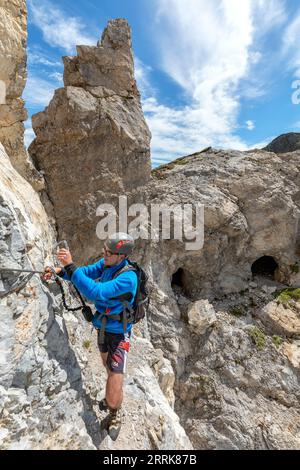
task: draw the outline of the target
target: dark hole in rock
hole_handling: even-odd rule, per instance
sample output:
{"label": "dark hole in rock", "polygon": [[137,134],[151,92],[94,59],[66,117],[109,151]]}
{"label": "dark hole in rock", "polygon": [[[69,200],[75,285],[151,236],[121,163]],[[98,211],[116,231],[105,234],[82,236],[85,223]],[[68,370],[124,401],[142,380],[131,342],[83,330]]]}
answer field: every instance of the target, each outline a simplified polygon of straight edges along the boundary
{"label": "dark hole in rock", "polygon": [[256,260],[252,265],[251,270],[253,275],[259,275],[269,277],[274,279],[274,275],[276,270],[278,267],[278,265],[274,258],[270,256],[264,256]]}
{"label": "dark hole in rock", "polygon": [[189,282],[189,278],[191,281],[191,277],[187,271],[181,268],[180,268],[172,275],[171,282],[171,286],[175,294],[180,294],[186,296],[184,297],[189,297],[190,295]]}
{"label": "dark hole in rock", "polygon": [[181,287],[183,287],[184,269],[180,268],[172,275],[172,279],[171,283],[172,287],[175,285]]}

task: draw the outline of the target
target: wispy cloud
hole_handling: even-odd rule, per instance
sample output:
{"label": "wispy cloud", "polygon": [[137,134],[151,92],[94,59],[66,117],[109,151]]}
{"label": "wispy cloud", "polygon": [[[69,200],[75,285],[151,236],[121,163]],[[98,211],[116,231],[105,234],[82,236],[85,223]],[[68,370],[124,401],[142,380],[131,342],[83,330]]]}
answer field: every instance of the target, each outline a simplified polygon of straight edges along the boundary
{"label": "wispy cloud", "polygon": [[260,149],[264,148],[274,140],[279,135],[273,135],[268,137],[262,141],[258,142],[253,145],[251,145],[251,149],[257,148],[255,149]]}
{"label": "wispy cloud", "polygon": [[152,71],[151,67],[143,63],[139,58],[135,56],[134,59],[135,72],[135,76],[138,86],[139,90],[144,97],[151,95],[155,92],[152,86],[149,78]]}
{"label": "wispy cloud", "polygon": [[[160,101],[152,80],[153,69],[137,58],[135,62],[137,81],[142,94],[143,109],[152,134],[152,157],[155,164],[197,151],[209,145],[226,148],[247,149],[248,145],[238,134],[241,129],[253,130],[255,126],[254,122],[244,114],[240,123],[241,99],[257,100],[269,91],[267,79],[260,70],[265,70],[270,51],[265,49],[264,37],[276,28],[282,27],[287,20],[285,0],[169,0],[152,0],[156,14],[153,37],[157,44],[157,54],[160,69],[181,87],[186,100],[184,106],[172,106]],[[51,46],[59,48],[69,54],[74,54],[76,44],[97,44],[98,33],[91,32],[79,16],[68,16],[62,7],[54,6],[51,0],[28,0],[31,20],[42,32],[44,41]],[[47,79],[40,79],[35,69],[30,76],[25,95],[29,105],[42,107],[48,104],[57,85],[62,82],[61,69],[56,61],[44,54],[34,51],[36,55],[29,55],[29,62],[54,68],[47,75]],[[298,57],[300,71],[300,55],[293,50],[300,26],[296,18],[287,29],[284,38],[286,50]]]}
{"label": "wispy cloud", "polygon": [[246,126],[248,130],[252,131],[255,127],[255,125],[253,121],[251,120],[247,120],[246,122]]}
{"label": "wispy cloud", "polygon": [[38,76],[31,74],[28,79],[26,87],[24,93],[23,97],[26,102],[26,106],[30,108],[37,107],[41,108],[47,106],[52,98],[55,90],[57,87],[57,83],[43,79]]}
{"label": "wispy cloud", "polygon": [[28,65],[31,66],[40,66],[40,65],[48,67],[62,67],[62,62],[56,61],[58,60],[52,60],[47,57],[42,53],[38,51],[34,51],[30,47],[27,52],[28,56]]}
{"label": "wispy cloud", "polygon": [[75,45],[96,45],[98,38],[92,35],[87,32],[87,27],[80,18],[66,15],[63,10],[54,5],[48,0],[28,0],[30,11],[30,17],[32,21],[42,32],[43,38],[47,44],[54,47],[58,46],[69,54],[75,53]]}
{"label": "wispy cloud", "polygon": [[248,149],[247,144],[238,135],[238,129],[245,127],[251,130],[255,127],[251,120],[246,121],[246,126],[238,124],[241,98],[258,98],[266,93],[263,83],[252,75],[253,68],[258,66],[264,56],[258,41],[273,28],[282,25],[285,20],[285,0],[209,0],[184,0],[155,0],[157,8],[155,27],[161,69],[181,86],[187,96],[187,106],[179,108],[172,108],[161,104],[153,93],[144,94],[143,107],[153,136],[152,151],[154,163],[164,159],[169,160],[177,156],[197,151],[208,145],[226,148]]}
{"label": "wispy cloud", "polygon": [[284,33],[283,40],[283,44],[282,53],[287,57],[289,69],[293,71],[295,77],[300,79],[300,50],[299,46],[300,26],[300,8],[295,16],[293,20],[287,27]]}
{"label": "wispy cloud", "polygon": [[288,17],[287,11],[286,0],[250,0],[253,17],[253,25],[255,29],[256,38],[259,40],[273,29],[280,27],[287,21]]}
{"label": "wispy cloud", "polygon": [[58,72],[54,72],[50,74],[49,77],[54,80],[59,84],[62,86],[63,86],[63,73]]}
{"label": "wispy cloud", "polygon": [[30,144],[34,139],[35,138],[35,134],[33,130],[32,125],[31,118],[24,123],[25,126],[24,141],[26,148],[28,148]]}

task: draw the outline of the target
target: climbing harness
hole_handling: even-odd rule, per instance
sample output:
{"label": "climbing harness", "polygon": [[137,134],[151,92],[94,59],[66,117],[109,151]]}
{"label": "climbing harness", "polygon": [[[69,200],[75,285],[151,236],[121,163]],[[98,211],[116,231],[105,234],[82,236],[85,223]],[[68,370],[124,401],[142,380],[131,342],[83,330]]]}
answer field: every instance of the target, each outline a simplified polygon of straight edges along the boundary
{"label": "climbing harness", "polygon": [[146,316],[149,305],[149,291],[147,286],[148,276],[144,270],[135,262],[128,260],[128,264],[115,272],[112,279],[114,279],[124,272],[133,271],[137,274],[137,289],[134,300],[133,305],[129,304],[132,299],[132,294],[129,292],[117,297],[114,297],[109,300],[118,300],[122,303],[123,311],[119,314],[110,315],[110,309],[108,309],[103,313],[96,311],[95,318],[101,322],[101,325],[99,337],[99,344],[104,344],[106,326],[108,318],[123,323],[123,330],[125,335],[128,323],[136,324],[137,323]]}

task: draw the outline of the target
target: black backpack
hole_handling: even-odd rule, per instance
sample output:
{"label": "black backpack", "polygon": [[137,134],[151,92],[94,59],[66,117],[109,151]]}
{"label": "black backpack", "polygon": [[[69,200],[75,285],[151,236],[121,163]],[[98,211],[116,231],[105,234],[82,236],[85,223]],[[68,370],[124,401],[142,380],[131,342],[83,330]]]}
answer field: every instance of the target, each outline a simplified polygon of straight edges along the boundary
{"label": "black backpack", "polygon": [[137,323],[146,316],[149,304],[149,292],[147,284],[148,280],[148,276],[144,270],[135,262],[128,260],[128,264],[119,270],[114,273],[113,280],[122,273],[129,271],[134,271],[137,276],[137,289],[133,304],[134,305],[130,305],[129,302],[132,298],[132,294],[130,293],[123,294],[122,296],[115,298],[121,301],[126,312],[127,317],[127,321],[135,324]]}

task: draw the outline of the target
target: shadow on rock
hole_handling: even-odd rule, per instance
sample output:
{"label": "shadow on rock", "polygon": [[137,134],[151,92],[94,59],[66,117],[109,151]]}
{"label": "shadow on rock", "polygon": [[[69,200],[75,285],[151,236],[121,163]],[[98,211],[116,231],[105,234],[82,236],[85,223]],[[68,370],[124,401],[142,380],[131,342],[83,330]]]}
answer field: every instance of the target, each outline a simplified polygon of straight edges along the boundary
{"label": "shadow on rock", "polygon": [[49,315],[47,333],[45,337],[47,344],[46,348],[50,359],[55,359],[59,364],[62,369],[66,372],[68,381],[71,387],[78,393],[78,397],[82,400],[84,411],[82,417],[86,427],[87,432],[91,438],[94,445],[98,448],[102,441],[107,436],[102,436],[101,427],[97,416],[93,409],[95,402],[86,392],[83,385],[83,380],[81,370],[74,352],[70,345],[68,332],[61,316],[54,315],[61,312],[61,309],[54,305],[53,299],[50,293],[47,294],[49,302]]}

